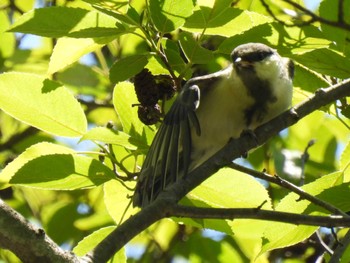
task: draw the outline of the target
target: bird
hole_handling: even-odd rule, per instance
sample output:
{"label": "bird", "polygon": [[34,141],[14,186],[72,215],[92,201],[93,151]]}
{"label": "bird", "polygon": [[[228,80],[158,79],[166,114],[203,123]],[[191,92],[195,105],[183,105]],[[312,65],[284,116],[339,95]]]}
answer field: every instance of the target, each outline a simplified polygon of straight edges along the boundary
{"label": "bird", "polygon": [[262,43],[248,43],[240,45],[233,49],[230,57],[232,61],[229,66],[220,71],[188,80],[179,93],[160,126],[153,140],[138,177],[133,198],[133,205],[143,208],[152,203],[163,190],[181,178],[185,176],[212,156],[229,142],[233,138],[239,138],[243,131],[251,131],[287,110],[291,103],[293,92],[294,62],[288,58],[281,57],[276,50]]}

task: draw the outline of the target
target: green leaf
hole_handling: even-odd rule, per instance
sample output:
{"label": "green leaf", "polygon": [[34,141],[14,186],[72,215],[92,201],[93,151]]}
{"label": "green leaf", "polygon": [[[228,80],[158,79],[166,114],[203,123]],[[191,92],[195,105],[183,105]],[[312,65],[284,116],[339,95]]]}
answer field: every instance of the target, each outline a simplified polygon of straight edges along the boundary
{"label": "green leaf", "polygon": [[113,102],[114,106],[122,125],[124,132],[130,135],[141,135],[143,131],[144,124],[138,119],[137,107],[131,106],[138,103],[138,101],[135,93],[133,84],[128,82],[121,82],[115,86],[113,94]]}
{"label": "green leaf", "polygon": [[190,61],[194,64],[206,64],[214,58],[212,52],[200,46],[199,42],[197,42],[194,38],[192,34],[185,32],[181,32],[180,35],[180,43],[188,61]]}
{"label": "green leaf", "polygon": [[89,157],[72,154],[54,154],[52,155],[47,155],[32,159],[26,163],[15,172],[10,181],[11,184],[23,185],[37,188],[59,190],[71,190],[88,188],[100,185],[116,177],[115,174],[106,166],[97,160]]}
{"label": "green leaf", "polygon": [[150,70],[152,73],[154,75],[169,74],[169,72],[165,67],[163,63],[159,57],[151,56],[148,61],[148,63],[146,66],[146,68]]}
{"label": "green leaf", "polygon": [[[305,91],[314,92],[321,87],[325,87],[329,85],[320,74],[318,74],[315,72],[300,66],[301,65],[296,65],[294,66],[295,72],[295,77],[293,81],[293,84],[294,88],[298,87],[302,89],[304,93]],[[301,100],[305,100],[307,97],[303,96]],[[312,94],[307,94],[310,95]]]}
{"label": "green leaf", "polygon": [[[108,226],[110,227],[105,227],[98,230],[89,235],[79,242],[77,246],[73,249],[73,252],[78,256],[83,256],[94,248],[116,228],[115,226]],[[125,251],[123,247],[113,258],[115,261],[118,257],[118,260],[113,262],[121,263],[122,262],[126,262]],[[124,258],[124,261],[120,259]]]}
{"label": "green leaf", "polygon": [[115,36],[125,32],[125,29],[121,26],[117,29],[116,24],[117,20],[105,14],[80,8],[58,7],[51,7],[47,8],[43,8],[35,9],[23,15],[10,27],[9,32],[15,32],[28,33],[48,37],[59,38],[64,36],[92,38],[105,36],[106,37]]}
{"label": "green leaf", "polygon": [[[103,86],[107,84],[102,83],[100,77],[101,75],[95,71],[93,66],[90,66],[78,63],[75,63],[64,70],[59,72],[55,75],[56,79],[64,84],[68,88],[73,91],[74,94],[83,94],[83,96],[95,96],[96,100],[101,99],[101,96],[105,96],[103,92],[107,87]],[[101,120],[104,124],[112,119],[109,119],[104,122],[102,117]],[[109,109],[103,109],[106,111]],[[89,114],[89,119],[91,116]]]}
{"label": "green leaf", "polygon": [[32,146],[28,148],[20,155],[13,161],[6,166],[2,171],[0,175],[0,189],[7,187],[9,182],[13,175],[17,173],[20,168],[30,161],[36,158],[43,156],[57,154],[72,154],[76,152],[71,149],[62,146],[50,143],[45,142],[39,143]]}
{"label": "green leaf", "polygon": [[312,51],[297,55],[291,57],[298,62],[311,69],[319,73],[343,79],[347,78],[350,74],[350,60],[336,52],[328,48],[320,48],[322,49],[312,50]]}
{"label": "green leaf", "polygon": [[[350,34],[348,30],[333,26],[321,23],[321,29],[325,36],[329,39],[335,42],[335,48],[341,52],[343,52],[345,56],[350,56],[350,46],[349,42]],[[322,18],[331,21],[338,21],[339,17],[339,12],[338,7],[339,3],[336,1],[329,0],[325,0],[320,2],[319,13]],[[342,10],[344,23],[350,24],[350,1],[343,1],[343,8]]]}
{"label": "green leaf", "polygon": [[[264,244],[261,251],[261,254],[274,249],[293,245],[304,240],[314,233],[319,228],[314,226],[299,226],[290,224],[274,222],[267,222],[264,238]],[[320,215],[325,214],[324,210],[316,206],[310,204],[310,202],[306,200],[300,200],[299,196],[295,193],[291,193],[281,200],[281,202],[276,206],[276,211],[289,212],[300,214],[307,214]],[[321,194],[320,198],[325,200],[322,196],[322,192],[333,187],[338,187],[342,182],[342,173],[336,172],[322,177],[317,180],[302,187],[304,191],[305,191],[312,195],[317,196]],[[348,194],[344,195],[348,197]],[[330,199],[325,201],[331,201]]]}
{"label": "green leaf", "polygon": [[[64,200],[64,198],[57,198],[56,194],[56,200],[51,200],[49,201],[44,199],[42,202],[43,207],[41,213],[41,224],[45,227],[45,231],[47,235],[59,244],[63,243],[67,240],[71,240],[75,243],[80,239],[81,233],[75,226],[74,222],[83,216],[78,213],[79,200]],[[38,194],[37,198],[42,198],[42,194]],[[39,189],[31,189],[37,191]]]}
{"label": "green leaf", "polygon": [[133,138],[129,135],[125,133],[120,131],[116,131],[105,127],[98,127],[90,130],[83,136],[82,135],[81,141],[86,140],[91,140],[100,141],[105,143],[119,145],[128,149],[132,150],[136,150],[137,148],[137,142],[132,142]]}
{"label": "green leaf", "polygon": [[75,248],[74,246],[73,252],[78,256],[83,256],[95,247],[100,242],[112,232],[117,227],[113,226],[109,226],[100,229],[94,232],[79,242]]}
{"label": "green leaf", "polygon": [[[257,207],[266,201],[264,205],[264,209],[271,209],[270,199],[266,189],[260,183],[250,176],[231,169],[226,168],[221,170],[209,178],[203,183],[188,194],[190,197],[196,199],[203,201],[213,207],[242,208]],[[253,192],[255,195],[248,194]],[[236,189],[233,192],[232,189]]]}
{"label": "green leaf", "polygon": [[54,48],[51,56],[48,70],[48,74],[52,74],[63,69],[77,61],[84,55],[100,48],[106,43],[110,42],[111,38],[96,39],[86,38],[79,39],[73,38],[59,38]]}
{"label": "green leaf", "polygon": [[[173,220],[182,224],[197,227],[195,228],[210,229],[215,230],[233,236],[233,232],[228,220],[212,219],[202,219],[182,218],[173,218]],[[191,198],[191,196],[189,196],[189,200],[186,196],[182,201],[181,199],[181,204],[187,206],[193,206],[206,208],[211,206],[209,205],[205,202],[195,198]]]}
{"label": "green leaf", "polygon": [[[186,65],[180,54],[180,51],[177,43],[172,40],[164,38],[162,44],[163,44],[164,52],[167,58],[169,64],[172,69],[179,74],[186,70]],[[187,73],[191,73],[189,69]],[[187,78],[190,75],[186,75]]]}
{"label": "green leaf", "polygon": [[340,170],[344,172],[344,182],[349,182],[350,180],[350,142],[348,142],[340,157]]}
{"label": "green leaf", "polygon": [[193,10],[193,0],[150,0],[149,5],[151,17],[154,24],[159,31],[163,33],[171,32],[180,27],[185,23],[186,18],[192,14]]}
{"label": "green leaf", "polygon": [[119,60],[113,64],[110,70],[110,74],[109,77],[111,81],[111,82],[116,83],[127,80],[128,79],[134,76],[138,73],[145,67],[148,62],[148,59],[146,55],[133,55],[126,57]]}
{"label": "green leaf", "polygon": [[[113,220],[111,218],[105,209],[103,202],[102,205],[99,201],[97,202],[93,202],[93,205],[98,207],[98,211],[97,212],[95,207],[92,208],[94,212],[95,213],[91,214],[87,217],[80,218],[74,221],[74,226],[81,231],[88,232],[86,231],[90,231],[93,229],[98,229],[104,226],[114,224]],[[96,188],[96,190],[100,192],[100,188]],[[103,211],[100,211],[100,207],[101,209]]]}
{"label": "green leaf", "polygon": [[84,134],[87,128],[87,121],[83,111],[80,105],[71,93],[60,83],[33,74],[21,73],[3,73],[0,77],[0,108],[13,117],[21,121],[44,131],[60,136],[74,137]]}
{"label": "green leaf", "polygon": [[[301,54],[317,49],[324,48],[328,48],[331,43],[329,40],[325,39],[325,37],[319,29],[313,26],[306,26],[301,28],[297,27],[293,28],[284,26],[275,22],[263,24],[253,27],[242,34],[235,35],[224,40],[219,46],[218,51],[222,53],[230,54],[235,46],[249,42],[258,42],[266,44],[277,49],[280,55],[285,56],[290,56],[290,54]],[[281,39],[281,36],[286,36],[285,38]]]}
{"label": "green leaf", "polygon": [[14,52],[16,48],[16,41],[15,36],[16,35],[5,32],[6,30],[10,25],[9,17],[6,10],[4,10],[6,9],[0,10],[0,40],[1,38],[0,45],[0,66],[3,62],[2,59],[5,58],[10,57]]}
{"label": "green leaf", "polygon": [[129,1],[110,1],[90,0],[85,0],[85,1],[90,3],[95,9],[105,14],[115,18],[124,23],[136,26],[138,26],[141,21],[140,15],[137,12],[133,7],[129,5]]}
{"label": "green leaf", "polygon": [[[189,193],[187,196],[192,204],[203,207],[238,208],[251,208],[258,207],[264,203],[264,209],[271,209],[271,201],[267,191],[262,184],[250,176],[239,172],[232,169],[224,168],[209,178],[199,186]],[[235,226],[246,226],[252,224],[252,220],[239,220],[239,222],[233,221],[234,222],[229,221],[200,219],[181,219],[181,220],[197,227],[208,228],[223,232],[232,235],[238,231],[242,235],[243,231],[239,231]],[[255,242],[259,241],[263,233],[264,228],[264,224],[257,223],[254,227],[254,234],[250,234],[250,238]]]}
{"label": "green leaf", "polygon": [[212,6],[208,6],[200,5],[198,9],[187,19],[185,25],[184,23],[183,29],[191,32],[202,33],[205,28],[205,34],[210,35],[218,35],[228,37],[238,34],[240,34],[254,27],[262,24],[267,23],[273,21],[269,17],[256,13],[244,10],[229,7],[232,1],[222,0],[216,0]]}
{"label": "green leaf", "polygon": [[107,10],[111,10],[115,11],[119,13],[126,13],[129,7],[129,1],[127,0],[82,0],[90,4],[94,7],[96,6],[102,9],[103,8]]}
{"label": "green leaf", "polygon": [[135,189],[135,181],[127,182],[121,182],[116,180],[112,180],[104,184],[104,200],[107,210],[109,214],[118,225],[129,218],[132,215],[136,213],[139,209],[132,207],[130,197],[134,192],[128,189]]}

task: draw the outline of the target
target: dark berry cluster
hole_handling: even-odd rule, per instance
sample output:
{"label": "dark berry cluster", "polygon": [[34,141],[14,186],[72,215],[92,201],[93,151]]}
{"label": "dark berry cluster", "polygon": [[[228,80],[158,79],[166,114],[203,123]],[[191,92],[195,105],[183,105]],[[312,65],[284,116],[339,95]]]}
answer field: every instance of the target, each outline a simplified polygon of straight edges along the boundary
{"label": "dark berry cluster", "polygon": [[136,94],[140,105],[138,105],[138,114],[139,118],[143,123],[147,125],[151,125],[157,123],[160,119],[162,115],[161,112],[161,108],[158,103],[159,100],[165,100],[169,99],[174,96],[175,92],[175,88],[172,80],[170,76],[166,75],[158,75],[154,76],[148,69],[144,69],[134,77],[134,85]]}

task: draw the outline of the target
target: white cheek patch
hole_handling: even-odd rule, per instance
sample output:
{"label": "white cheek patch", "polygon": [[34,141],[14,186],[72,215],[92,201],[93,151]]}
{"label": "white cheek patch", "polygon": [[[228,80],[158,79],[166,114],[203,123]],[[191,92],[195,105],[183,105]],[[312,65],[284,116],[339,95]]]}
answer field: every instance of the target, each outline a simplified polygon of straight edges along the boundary
{"label": "white cheek patch", "polygon": [[280,55],[274,54],[261,62],[256,62],[255,65],[255,69],[257,76],[261,79],[265,79],[278,78],[279,72],[281,71],[278,69],[284,65],[281,65],[281,57],[278,56]]}

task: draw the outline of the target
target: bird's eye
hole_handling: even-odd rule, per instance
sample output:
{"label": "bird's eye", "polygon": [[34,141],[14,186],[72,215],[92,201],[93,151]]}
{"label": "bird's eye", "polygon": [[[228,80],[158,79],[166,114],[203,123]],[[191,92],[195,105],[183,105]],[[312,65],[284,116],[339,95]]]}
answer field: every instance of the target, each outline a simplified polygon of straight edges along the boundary
{"label": "bird's eye", "polygon": [[258,62],[263,60],[272,54],[272,52],[263,52],[259,51],[261,52],[255,52],[248,54],[245,56],[244,55],[244,59],[245,61],[254,62]]}

